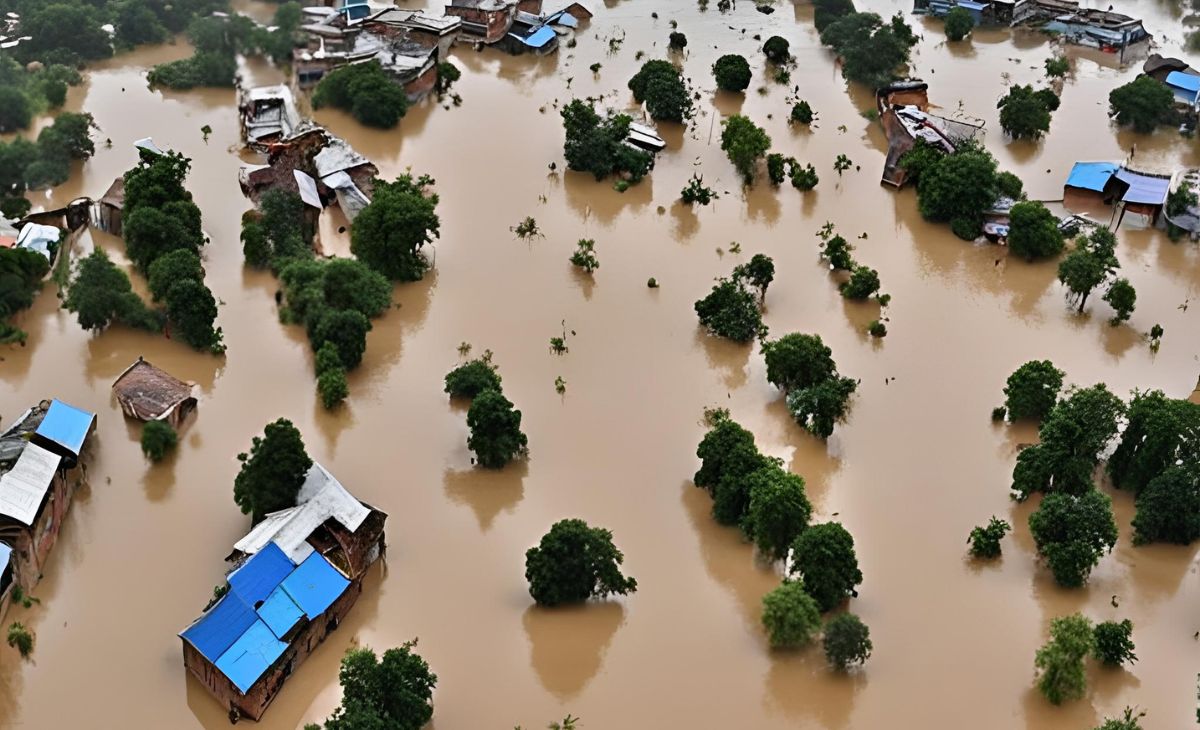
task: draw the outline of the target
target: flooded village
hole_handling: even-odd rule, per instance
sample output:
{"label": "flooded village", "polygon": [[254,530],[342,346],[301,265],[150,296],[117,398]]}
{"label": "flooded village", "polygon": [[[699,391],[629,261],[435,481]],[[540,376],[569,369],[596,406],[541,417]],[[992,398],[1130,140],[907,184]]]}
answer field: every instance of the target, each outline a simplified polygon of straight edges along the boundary
{"label": "flooded village", "polygon": [[0,0],[0,637],[0,729],[78,727],[451,728],[986,728],[1160,730],[1193,727],[1200,699],[1200,140],[1200,8],[1190,1],[749,0],[373,0],[110,2]]}

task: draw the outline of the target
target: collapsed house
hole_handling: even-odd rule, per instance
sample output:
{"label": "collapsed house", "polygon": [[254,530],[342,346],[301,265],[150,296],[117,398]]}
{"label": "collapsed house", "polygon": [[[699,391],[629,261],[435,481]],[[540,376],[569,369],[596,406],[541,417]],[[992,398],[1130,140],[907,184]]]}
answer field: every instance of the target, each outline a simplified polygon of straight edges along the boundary
{"label": "collapsed house", "polygon": [[918,79],[895,82],[876,91],[876,100],[880,121],[887,137],[889,146],[881,182],[900,188],[906,182],[906,172],[900,165],[901,158],[920,140],[949,154],[954,152],[960,144],[975,137],[983,127],[982,123],[950,119],[929,113],[928,84]]}
{"label": "collapsed house", "polygon": [[290,88],[284,85],[262,87],[238,87],[238,106],[241,134],[248,146],[261,151],[269,144],[289,138],[302,131],[306,122],[301,116]]}
{"label": "collapsed house", "polygon": [[557,50],[559,33],[568,34],[583,21],[592,18],[592,12],[577,1],[548,15],[542,12],[542,0],[449,0],[444,14],[462,19],[462,33],[476,37],[482,44],[493,45],[512,54],[532,53],[546,54]]}
{"label": "collapsed house", "polygon": [[185,667],[227,708],[232,721],[244,716],[258,721],[288,678],[344,620],[361,593],[364,574],[385,552],[384,524],[388,515],[356,499],[321,465],[313,463],[298,494],[297,506],[269,514],[235,545],[229,559],[237,566],[227,575],[226,592],[181,634]]}
{"label": "collapsed house", "polygon": [[193,385],[178,379],[140,357],[118,376],[112,387],[113,393],[125,416],[143,421],[164,421],[177,429],[197,405],[197,400],[193,395]]}
{"label": "collapsed house", "polygon": [[914,13],[942,17],[956,7],[966,10],[977,25],[1005,25],[1009,26],[1028,25],[1059,35],[1070,43],[1096,48],[1108,52],[1119,52],[1132,45],[1148,42],[1151,38],[1140,19],[1107,10],[1081,8],[1078,0],[915,0]]}
{"label": "collapsed house", "polygon": [[[1163,213],[1170,230],[1182,231],[1194,240],[1200,239],[1200,204],[1193,204],[1189,202],[1182,210],[1172,213],[1169,204]],[[1171,181],[1168,199],[1173,194],[1177,194],[1182,189],[1195,193],[1200,190],[1200,169],[1192,169],[1179,172]]]}
{"label": "collapsed house", "polygon": [[115,236],[122,236],[122,222],[124,198],[124,177],[117,177],[104,194],[96,203],[93,210],[92,223],[101,230]]}
{"label": "collapsed house", "polygon": [[1114,206],[1114,215],[1120,213],[1112,230],[1117,229],[1127,212],[1139,216],[1150,226],[1155,225],[1164,209],[1171,185],[1172,176],[1138,171],[1116,163],[1106,162],[1077,162],[1073,167],[1064,186],[1064,206],[1070,211],[1097,213]]}
{"label": "collapsed house", "polygon": [[57,400],[42,402],[22,414],[0,436],[0,615],[4,612],[14,585],[30,592],[41,579],[51,551],[58,537],[75,492],[84,479],[86,469],[81,464],[87,446],[95,431],[96,415]]}

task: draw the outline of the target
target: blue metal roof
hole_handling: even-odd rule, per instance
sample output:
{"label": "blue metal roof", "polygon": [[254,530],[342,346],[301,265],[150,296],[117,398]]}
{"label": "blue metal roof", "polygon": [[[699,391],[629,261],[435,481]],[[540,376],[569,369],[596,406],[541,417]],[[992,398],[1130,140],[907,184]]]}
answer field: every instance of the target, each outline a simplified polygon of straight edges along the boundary
{"label": "blue metal roof", "polygon": [[1117,164],[1106,162],[1077,162],[1073,167],[1067,181],[1066,186],[1102,192],[1115,172],[1120,168]]}
{"label": "blue metal roof", "polygon": [[988,4],[978,2],[974,2],[971,0],[958,0],[955,4],[968,10],[975,11],[981,11],[988,7]]}
{"label": "blue metal roof", "polygon": [[77,408],[56,399],[51,402],[47,413],[36,431],[38,435],[63,447],[76,456],[80,453],[96,418],[95,414]]}
{"label": "blue metal roof", "polygon": [[527,36],[521,39],[522,43],[533,48],[540,48],[546,45],[552,40],[557,37],[553,29],[547,25],[543,25]]}
{"label": "blue metal roof", "polygon": [[8,568],[10,556],[13,550],[12,547],[5,543],[0,542],[0,576]]}
{"label": "blue metal roof", "polygon": [[216,667],[245,694],[287,648],[286,644],[280,641],[263,621],[256,620],[245,631],[220,657],[215,663]]}
{"label": "blue metal roof", "polygon": [[1200,92],[1200,76],[1191,74],[1187,74],[1179,71],[1171,71],[1166,78],[1166,83],[1193,92]]}
{"label": "blue metal roof", "polygon": [[296,604],[281,586],[276,587],[257,610],[258,616],[271,630],[277,637],[282,638],[304,617],[304,613]]}
{"label": "blue metal roof", "polygon": [[270,542],[227,577],[232,591],[237,593],[246,604],[253,606],[266,599],[271,593],[296,567],[275,542]]}
{"label": "blue metal roof", "polygon": [[215,664],[225,651],[236,642],[257,619],[254,610],[243,602],[239,596],[232,592],[225,595],[208,611],[183,632],[179,635],[189,642],[205,657]]}
{"label": "blue metal roof", "polygon": [[283,580],[282,587],[306,615],[311,619],[321,615],[343,593],[349,584],[349,580],[339,572],[319,553],[314,552],[297,567],[293,573]]}

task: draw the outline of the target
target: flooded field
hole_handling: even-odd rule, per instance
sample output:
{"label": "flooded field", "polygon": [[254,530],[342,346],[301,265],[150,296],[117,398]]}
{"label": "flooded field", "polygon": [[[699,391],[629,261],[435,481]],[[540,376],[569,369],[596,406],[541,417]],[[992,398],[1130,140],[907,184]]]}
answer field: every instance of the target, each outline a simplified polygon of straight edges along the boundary
{"label": "flooded field", "polygon": [[[1038,564],[1026,521],[1037,500],[1013,504],[1007,490],[1018,445],[1036,440],[1033,426],[999,427],[988,420],[1008,374],[1026,359],[1052,359],[1074,384],[1105,382],[1123,398],[1135,387],[1187,397],[1200,374],[1200,247],[1122,226],[1117,256],[1140,296],[1131,322],[1113,329],[1103,301],[1076,315],[1050,262],[1030,265],[921,221],[914,193],[879,186],[886,144],[880,127],[859,114],[874,104],[869,90],[847,86],[812,25],[812,6],[782,2],[767,16],[745,0],[726,15],[688,0],[605,2],[578,34],[578,45],[540,59],[455,47],[462,107],[421,104],[390,132],[368,130],[336,111],[314,115],[393,177],[408,168],[436,178],[442,229],[431,276],[395,288],[396,307],[376,322],[345,408],[326,413],[315,395],[312,356],[302,328],[279,324],[272,276],[242,267],[238,135],[233,90],[163,92],[146,89],[146,68],[190,53],[184,45],[144,49],[95,66],[67,102],[96,116],[98,152],[63,186],[33,200],[49,208],[86,194],[97,198],[136,158],[131,143],[145,135],[194,159],[189,185],[205,217],[207,281],[218,298],[227,356],[203,356],[174,341],[118,328],[91,337],[61,308],[51,284],[18,320],[30,344],[0,351],[0,411],[3,423],[40,398],[58,397],[100,414],[89,484],[74,504],[32,609],[9,613],[37,632],[31,662],[0,645],[0,728],[226,728],[226,712],[183,668],[178,631],[197,615],[224,574],[223,558],[250,524],[231,499],[238,454],[275,417],[292,419],[311,453],[359,497],[386,511],[389,549],[348,620],[288,682],[260,726],[285,729],[324,719],[338,703],[337,662],[352,643],[383,649],[413,638],[439,678],[432,728],[535,728],[571,712],[588,728],[1090,728],[1128,704],[1147,709],[1146,729],[1189,728],[1195,717],[1200,596],[1195,547],[1131,546],[1132,497],[1109,489],[1122,536],[1082,590],[1061,590]],[[713,522],[708,495],[691,484],[704,407],[723,406],[805,481],[819,522],[834,516],[854,534],[864,581],[850,607],[870,626],[875,651],[863,671],[835,676],[816,647],[791,655],[770,652],[759,623],[761,599],[780,579],[736,532]],[[1034,198],[1056,200],[1075,160],[1125,160],[1134,142],[1139,167],[1200,166],[1200,145],[1165,128],[1150,138],[1111,128],[1105,115],[1109,90],[1135,77],[1141,62],[1119,69],[1110,56],[1078,52],[1047,138],[1035,143],[1006,141],[995,106],[1007,83],[1037,83],[1052,48],[1040,34],[980,30],[972,42],[946,46],[940,22],[910,19],[923,38],[912,57],[936,104],[986,120],[986,145]],[[704,335],[691,308],[717,278],[759,251],[773,256],[778,273],[765,301],[770,333],[819,332],[845,374],[862,380],[847,422],[825,443],[794,425],[756,350]],[[690,39],[684,69],[702,96],[693,129],[664,128],[669,147],[647,179],[622,194],[582,173],[564,173],[559,107],[573,96],[600,96],[618,108],[632,103],[625,85],[644,57],[664,57],[670,18]],[[610,529],[640,590],[623,600],[552,612],[533,608],[524,581],[524,552],[558,519],[577,516]],[[1051,618],[1073,612],[1134,620],[1138,663],[1117,672],[1090,666],[1087,698],[1053,708],[1033,689],[1033,658]],[[495,473],[472,468],[464,414],[441,390],[462,341],[495,351],[507,395],[523,413],[531,458]],[[200,386],[200,404],[173,457],[151,467],[110,393],[111,382],[138,354]],[[775,150],[815,165],[822,182],[809,194],[760,182],[745,193],[718,143],[721,116],[740,111],[768,129]],[[863,333],[878,305],[844,302],[818,258],[816,230],[830,220],[893,295],[885,341]],[[791,79],[819,116],[811,131],[787,126],[788,88],[767,79],[758,40],[774,33],[790,39],[797,64]],[[1118,2],[1115,10],[1141,16],[1168,56],[1180,54],[1181,18],[1169,3]],[[1015,525],[1001,561],[980,565],[966,559],[966,534],[993,514]],[[721,53],[746,54],[756,75],[745,97],[715,93],[709,66]],[[688,210],[676,200],[694,169],[723,194],[713,206]],[[591,280],[567,263],[576,239],[594,238],[601,267]],[[80,240],[126,262],[120,240],[94,232]],[[546,237],[524,243],[509,229],[533,215]],[[252,83],[278,83],[282,72],[257,62],[244,69]],[[562,357],[547,350],[563,323],[576,333]],[[322,224],[327,251],[347,252],[332,223]],[[1142,336],[1157,322],[1167,333],[1157,354]],[[908,4],[870,0],[858,6],[890,15]],[[857,165],[839,178],[832,161],[841,152]],[[263,16],[266,4],[240,3]]]}

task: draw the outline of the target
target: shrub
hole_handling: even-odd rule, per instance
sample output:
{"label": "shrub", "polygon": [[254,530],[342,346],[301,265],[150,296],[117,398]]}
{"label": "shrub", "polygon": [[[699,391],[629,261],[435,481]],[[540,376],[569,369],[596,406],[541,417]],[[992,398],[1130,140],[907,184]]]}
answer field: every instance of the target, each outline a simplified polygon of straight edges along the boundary
{"label": "shrub", "polygon": [[793,122],[806,125],[811,124],[814,117],[812,109],[808,102],[802,100],[795,103],[792,107],[790,114],[790,120]]}
{"label": "shrub", "polygon": [[797,581],[785,580],[781,585],[763,597],[762,606],[761,622],[768,635],[768,640],[772,648],[794,648],[811,642],[821,627],[820,612],[816,603],[804,590],[802,585]]}
{"label": "shrub", "polygon": [[712,72],[719,88],[726,91],[737,92],[743,91],[748,87],[751,80],[751,71],[747,60],[742,56],[735,54],[727,54],[720,57],[713,65]]}
{"label": "shrub", "polygon": [[855,614],[847,612],[837,615],[828,622],[825,628],[823,643],[825,655],[831,667],[838,671],[845,671],[853,664],[863,664],[870,656],[873,646],[869,636],[869,629]]}
{"label": "shrub", "polygon": [[153,462],[161,461],[169,451],[173,450],[177,444],[177,434],[170,424],[157,420],[148,422],[144,425],[141,437],[141,447],[143,454]]}
{"label": "shrub", "polygon": [[986,526],[973,528],[969,537],[971,556],[978,558],[995,558],[1001,554],[1001,541],[1005,534],[1011,530],[1010,524],[993,516]]}

